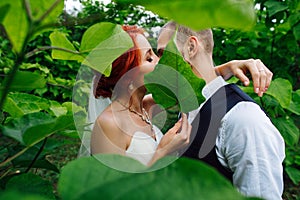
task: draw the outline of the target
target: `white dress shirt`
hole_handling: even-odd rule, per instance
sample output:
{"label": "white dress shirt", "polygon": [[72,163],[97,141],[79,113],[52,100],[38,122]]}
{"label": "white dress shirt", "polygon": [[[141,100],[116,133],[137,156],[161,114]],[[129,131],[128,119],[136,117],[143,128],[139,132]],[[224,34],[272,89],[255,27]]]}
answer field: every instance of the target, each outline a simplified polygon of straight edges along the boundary
{"label": "white dress shirt", "polygon": [[[223,166],[233,171],[233,184],[241,193],[247,196],[252,196],[259,197],[270,200],[275,200],[280,199],[283,192],[283,168],[282,163],[285,157],[285,144],[282,136],[266,115],[256,103],[244,101],[237,104],[223,117],[216,141],[216,152],[218,159]],[[203,88],[202,93],[205,98],[209,99],[218,89],[227,84],[222,77],[218,77]],[[203,104],[197,109],[190,112],[188,121],[191,123],[196,116]]]}

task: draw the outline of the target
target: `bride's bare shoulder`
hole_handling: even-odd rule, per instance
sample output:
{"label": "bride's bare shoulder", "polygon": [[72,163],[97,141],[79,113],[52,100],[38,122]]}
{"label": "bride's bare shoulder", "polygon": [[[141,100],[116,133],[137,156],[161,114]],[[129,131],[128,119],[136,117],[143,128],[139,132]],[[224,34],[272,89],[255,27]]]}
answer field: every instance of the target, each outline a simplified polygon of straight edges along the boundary
{"label": "bride's bare shoulder", "polygon": [[111,107],[112,106],[108,106],[97,118],[96,120],[99,125],[104,126],[115,126],[115,116],[114,118],[113,113]]}

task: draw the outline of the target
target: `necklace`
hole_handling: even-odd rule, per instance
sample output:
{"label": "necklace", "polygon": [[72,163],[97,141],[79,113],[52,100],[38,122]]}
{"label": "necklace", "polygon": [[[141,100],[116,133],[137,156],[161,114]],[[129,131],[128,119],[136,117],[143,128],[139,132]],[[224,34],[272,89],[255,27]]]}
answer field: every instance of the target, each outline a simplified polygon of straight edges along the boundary
{"label": "necklace", "polygon": [[150,125],[151,129],[152,132],[153,130],[153,125],[151,121],[148,113],[147,112],[143,107],[142,110],[143,113],[140,113],[136,111],[130,107],[128,107],[117,99],[116,100],[117,102],[125,108],[129,110],[131,112],[137,115],[145,122]]}

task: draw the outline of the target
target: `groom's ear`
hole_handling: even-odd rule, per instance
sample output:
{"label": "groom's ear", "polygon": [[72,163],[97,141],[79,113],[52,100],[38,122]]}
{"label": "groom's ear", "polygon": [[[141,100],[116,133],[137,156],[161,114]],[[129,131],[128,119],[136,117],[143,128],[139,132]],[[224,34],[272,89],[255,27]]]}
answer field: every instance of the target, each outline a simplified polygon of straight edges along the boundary
{"label": "groom's ear", "polygon": [[196,55],[198,51],[199,43],[198,38],[194,36],[190,36],[188,39],[187,47],[188,49],[188,55],[190,59],[194,57],[196,56],[194,55]]}

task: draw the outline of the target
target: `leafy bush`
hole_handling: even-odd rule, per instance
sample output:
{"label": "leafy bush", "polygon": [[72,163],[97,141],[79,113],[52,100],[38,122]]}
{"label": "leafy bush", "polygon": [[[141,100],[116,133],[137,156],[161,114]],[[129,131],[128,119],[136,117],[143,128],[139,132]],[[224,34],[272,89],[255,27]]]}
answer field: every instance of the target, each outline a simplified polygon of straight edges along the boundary
{"label": "leafy bush", "polygon": [[[119,194],[121,198],[139,198],[141,194],[146,200],[150,196],[154,198],[167,197],[177,198],[197,195],[210,199],[224,198],[243,199],[226,180],[208,166],[188,159],[180,159],[166,168],[153,172],[142,174],[129,174],[116,171],[105,166],[92,157],[79,159],[69,163],[62,170],[58,186],[58,194],[53,192],[52,184],[36,175],[32,169],[45,169],[60,175],[60,168],[46,158],[55,150],[73,142],[72,138],[78,139],[78,129],[86,127],[85,120],[87,102],[80,102],[83,98],[87,99],[90,85],[80,77],[76,80],[77,71],[81,68],[82,57],[87,55],[86,51],[92,48],[94,42],[99,43],[99,38],[94,37],[90,42],[84,37],[96,35],[101,27],[119,31],[118,26],[106,22],[136,24],[147,27],[161,26],[166,19],[150,14],[142,6],[128,5],[128,2],[137,3],[152,11],[197,29],[206,26],[219,26],[224,28],[214,28],[215,42],[215,60],[217,64],[233,59],[242,59],[251,57],[260,58],[276,74],[271,86],[262,99],[255,96],[250,88],[242,88],[248,93],[264,108],[284,137],[286,144],[285,172],[295,185],[300,183],[299,124],[300,105],[299,78],[299,0],[293,0],[257,0],[257,22],[252,31],[244,32],[230,28],[245,28],[245,24],[254,24],[254,11],[251,4],[247,1],[232,7],[229,0],[223,1],[209,1],[206,6],[200,0],[187,5],[185,0],[174,2],[160,0],[155,3],[142,1],[117,1],[122,3],[110,3],[106,5],[82,0],[85,7],[76,17],[61,13],[63,6],[63,0],[20,1],[1,0],[0,5],[0,17],[1,27],[0,48],[1,97],[0,101],[1,141],[3,145],[1,149],[0,177],[1,189],[7,190],[0,194],[1,199],[43,199],[93,197],[101,190],[103,197],[115,197],[115,184],[126,184],[132,188],[128,193],[123,187]],[[113,160],[117,158],[125,164],[139,165],[127,157],[109,156],[105,159]],[[150,186],[130,193],[140,183],[145,183],[145,179]],[[85,67],[80,76],[92,77],[91,70]],[[106,60],[100,71],[105,69],[118,53]],[[74,113],[79,115],[81,120],[78,124],[74,124]],[[73,86],[77,92],[73,99],[75,103],[71,102]],[[99,70],[93,63],[83,63],[86,65]],[[175,192],[165,194],[170,188],[176,188]],[[177,12],[170,13],[167,8],[171,7]],[[209,17],[212,13],[216,14],[214,20]],[[177,109],[168,111],[176,115]],[[191,12],[191,8],[197,8],[197,12]],[[103,35],[102,41],[110,35]],[[57,44],[51,48],[51,42]],[[63,48],[65,53],[57,51]],[[90,184],[94,187],[82,187]],[[154,35],[149,28],[149,34]],[[64,60],[54,60],[59,57]],[[63,135],[63,140],[57,139]]]}

